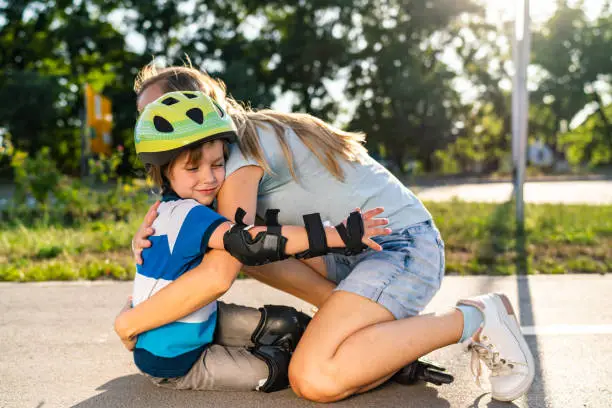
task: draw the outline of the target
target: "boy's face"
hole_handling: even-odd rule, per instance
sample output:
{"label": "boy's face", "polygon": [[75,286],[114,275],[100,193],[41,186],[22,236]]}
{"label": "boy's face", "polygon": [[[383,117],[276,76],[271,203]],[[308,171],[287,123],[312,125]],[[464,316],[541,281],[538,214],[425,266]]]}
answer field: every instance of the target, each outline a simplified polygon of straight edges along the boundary
{"label": "boy's face", "polygon": [[216,140],[211,142],[205,143],[200,147],[201,151],[201,156],[199,163],[189,164],[189,154],[183,154],[177,159],[167,175],[173,190],[183,199],[194,199],[203,205],[211,205],[225,179],[224,141]]}

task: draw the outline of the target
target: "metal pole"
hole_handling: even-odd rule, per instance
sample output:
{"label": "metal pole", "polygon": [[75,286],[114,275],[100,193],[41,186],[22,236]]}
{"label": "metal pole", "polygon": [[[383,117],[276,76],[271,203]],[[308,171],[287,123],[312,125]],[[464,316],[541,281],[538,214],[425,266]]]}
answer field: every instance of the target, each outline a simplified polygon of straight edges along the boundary
{"label": "metal pole", "polygon": [[514,52],[514,59],[515,71],[513,91],[513,113],[512,117],[513,133],[513,153],[516,211],[517,229],[521,234],[524,230],[524,206],[523,187],[525,179],[529,101],[527,87],[527,68],[530,57],[530,23],[529,0],[523,0],[522,8],[517,9],[515,25]]}

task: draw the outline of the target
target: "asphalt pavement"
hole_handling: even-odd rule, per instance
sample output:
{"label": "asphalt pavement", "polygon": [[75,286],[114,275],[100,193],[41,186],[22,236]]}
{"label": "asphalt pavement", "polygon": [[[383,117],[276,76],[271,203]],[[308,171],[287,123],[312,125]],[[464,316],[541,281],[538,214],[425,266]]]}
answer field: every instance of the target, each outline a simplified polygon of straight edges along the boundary
{"label": "asphalt pavement", "polygon": [[[94,408],[107,407],[143,408],[148,407],[285,407],[298,408],[318,405],[298,398],[289,390],[268,394],[257,393],[177,391],[158,389],[138,373],[129,353],[122,346],[112,330],[113,318],[131,290],[131,283],[103,282],[49,283],[28,284],[0,283],[0,408],[29,407],[35,408],[64,407]],[[421,384],[407,386],[388,384],[369,392],[332,405],[344,407],[612,407],[612,275],[564,275],[559,276],[507,277],[447,277],[440,292],[431,303],[429,310],[439,310],[453,305],[458,298],[493,291],[504,291],[519,309],[521,323],[537,362],[537,378],[529,393],[513,403],[500,403],[491,400],[490,395],[475,385],[468,370],[469,356],[458,344],[433,352],[428,357],[445,366],[456,378],[452,385],[437,386]],[[224,297],[225,301],[257,306],[269,303],[292,305],[307,312],[312,311],[309,304],[252,280],[240,280]]]}

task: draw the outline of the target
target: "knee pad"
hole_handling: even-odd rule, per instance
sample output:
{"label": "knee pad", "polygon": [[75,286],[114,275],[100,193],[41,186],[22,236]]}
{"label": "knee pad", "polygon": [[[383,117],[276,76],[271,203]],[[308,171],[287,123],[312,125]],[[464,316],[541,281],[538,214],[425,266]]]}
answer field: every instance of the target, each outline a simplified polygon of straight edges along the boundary
{"label": "knee pad", "polygon": [[251,352],[266,363],[269,369],[269,375],[267,381],[256,389],[267,393],[289,388],[288,370],[290,358],[290,352],[280,347],[272,346],[256,346]]}
{"label": "knee pad", "polygon": [[259,309],[261,313],[261,319],[251,338],[252,342],[257,346],[278,346],[290,352],[294,351],[311,318],[307,315],[298,311],[292,307],[276,305],[266,305]]}

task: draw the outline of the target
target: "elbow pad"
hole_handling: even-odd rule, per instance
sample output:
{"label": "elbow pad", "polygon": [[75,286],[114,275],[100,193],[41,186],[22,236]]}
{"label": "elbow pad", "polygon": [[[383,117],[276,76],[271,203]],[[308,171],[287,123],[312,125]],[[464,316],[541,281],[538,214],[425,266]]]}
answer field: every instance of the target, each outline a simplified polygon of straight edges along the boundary
{"label": "elbow pad", "polygon": [[268,210],[266,213],[266,219],[267,231],[259,232],[253,239],[248,231],[249,227],[243,222],[243,218],[246,213],[242,208],[238,208],[235,217],[236,224],[231,227],[224,235],[223,240],[225,250],[244,264],[250,266],[256,266],[286,259],[289,257],[285,251],[287,240],[281,233],[281,228],[276,219],[279,210]]}

